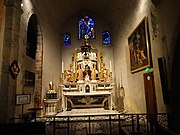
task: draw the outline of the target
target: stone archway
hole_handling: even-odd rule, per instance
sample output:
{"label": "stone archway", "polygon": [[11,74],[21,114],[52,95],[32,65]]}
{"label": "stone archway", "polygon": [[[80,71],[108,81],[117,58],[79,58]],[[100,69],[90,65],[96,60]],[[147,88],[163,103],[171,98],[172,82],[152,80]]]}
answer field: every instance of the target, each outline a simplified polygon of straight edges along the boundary
{"label": "stone archway", "polygon": [[[31,29],[27,31],[27,44],[29,44],[29,52],[26,52],[26,56],[27,55],[33,59],[34,59],[35,71],[35,94],[38,94],[40,97],[41,100],[42,86],[42,70],[43,54],[43,42],[42,33],[40,25],[38,21],[38,19],[35,13],[33,13],[30,17],[28,25],[28,28],[29,28]],[[29,31],[30,33],[30,37],[28,37],[29,35]],[[32,42],[33,43],[28,43],[28,42]],[[30,25],[32,26],[29,27],[29,24]],[[35,46],[32,46],[33,45]]]}

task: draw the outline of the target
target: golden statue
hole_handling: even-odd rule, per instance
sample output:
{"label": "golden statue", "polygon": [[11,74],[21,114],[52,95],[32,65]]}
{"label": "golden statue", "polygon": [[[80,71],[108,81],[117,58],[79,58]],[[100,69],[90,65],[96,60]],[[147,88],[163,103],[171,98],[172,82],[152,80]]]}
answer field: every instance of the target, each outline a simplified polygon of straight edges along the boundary
{"label": "golden statue", "polygon": [[52,99],[57,98],[57,93],[55,89],[54,88],[54,84],[51,80],[49,84],[49,89],[46,94],[46,98],[48,99]]}
{"label": "golden statue", "polygon": [[91,80],[96,80],[96,76],[97,72],[96,68],[96,64],[93,64],[93,66],[91,74]]}
{"label": "golden statue", "polygon": [[103,80],[106,81],[107,81],[107,80],[109,76],[109,70],[105,68],[103,72]]}
{"label": "golden statue", "polygon": [[83,80],[83,73],[80,63],[77,67],[77,79],[78,81]]}
{"label": "golden statue", "polygon": [[91,77],[91,71],[89,66],[87,65],[85,65],[85,70],[83,72],[83,77],[85,81],[90,81]]}

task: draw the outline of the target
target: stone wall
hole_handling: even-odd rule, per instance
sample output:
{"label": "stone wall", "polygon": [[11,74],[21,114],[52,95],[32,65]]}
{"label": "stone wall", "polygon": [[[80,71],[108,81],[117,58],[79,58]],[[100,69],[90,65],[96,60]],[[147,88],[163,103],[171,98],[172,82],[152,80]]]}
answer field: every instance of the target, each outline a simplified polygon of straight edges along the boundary
{"label": "stone wall", "polygon": [[10,118],[14,117],[15,107],[15,96],[17,88],[17,81],[16,79],[12,79],[8,70],[10,65],[12,61],[17,60],[18,60],[19,40],[20,21],[20,17],[22,12],[20,6],[20,0],[19,0],[15,2],[9,1],[5,1],[4,15],[3,20],[4,21],[4,25],[2,28],[3,39],[2,44],[2,51],[1,80],[0,98],[1,100],[0,105],[1,109],[0,116],[1,122],[6,122],[10,121]]}
{"label": "stone wall", "polygon": [[[160,57],[164,57],[168,63],[166,68],[171,68],[172,57],[174,48],[173,49],[172,41],[175,28],[178,22],[179,11],[178,6],[178,1],[170,2],[162,1],[155,6],[149,1],[145,0],[141,0],[135,4],[129,11],[129,13],[125,13],[125,17],[124,21],[120,25],[120,29],[116,32],[114,51],[115,74],[116,78],[115,79],[116,84],[121,84],[120,79],[121,81],[121,72],[122,76],[123,83],[125,90],[125,109],[130,112],[135,113],[139,112],[142,113],[146,112],[146,105],[144,89],[143,73],[145,73],[145,69],[134,74],[130,73],[130,65],[128,45],[128,38],[132,32],[143,18],[146,16],[148,17],[148,24],[150,35],[150,42],[153,68],[149,70],[154,72],[155,80],[155,89],[156,93],[157,105],[158,112],[166,112],[166,106],[164,105],[161,85],[159,72],[159,68],[157,59]],[[155,23],[155,29],[153,29],[154,25],[152,21],[156,22]],[[163,41],[164,37],[166,40],[165,42]],[[171,72],[169,69],[169,73]]]}
{"label": "stone wall", "polygon": [[3,15],[4,6],[3,3],[3,0],[1,0],[0,3],[0,30],[1,28]]}
{"label": "stone wall", "polygon": [[[38,64],[37,63],[36,66],[41,64],[40,63],[42,63],[42,73],[43,74],[38,76],[40,77],[42,76],[42,84],[41,101],[43,108],[44,106],[43,100],[47,91],[49,87],[49,82],[52,81],[54,82],[56,90],[59,91],[59,86],[61,71],[61,58],[62,54],[61,49],[61,42],[62,44],[61,35],[63,34],[59,33],[60,26],[56,20],[55,14],[53,9],[52,11],[52,7],[48,6],[43,6],[43,4],[47,4],[46,3],[38,1],[33,1],[33,5],[37,5],[34,8],[35,12],[36,11],[41,29],[42,35],[42,48],[38,48],[41,49],[42,49],[42,55],[43,53],[42,61]],[[38,83],[35,87],[39,87]],[[43,8],[46,7],[46,10]],[[38,68],[37,66],[36,70]],[[48,12],[51,11],[53,12]],[[39,72],[41,71],[36,71]]]}
{"label": "stone wall", "polygon": [[178,37],[180,34],[180,8],[179,10],[180,1],[178,0],[174,0],[173,2],[167,1],[163,0],[165,1],[163,1],[157,5],[157,10],[159,18],[159,24],[160,36],[163,53],[163,57],[165,58],[166,62],[167,72],[166,72],[168,80],[168,86],[169,102],[168,106],[169,112],[169,127],[173,130],[178,133],[180,133],[180,119],[179,112],[180,114],[179,99],[180,94],[179,91],[179,83],[180,79],[179,74],[179,57],[180,59],[179,50],[180,52],[179,45],[179,41]]}
{"label": "stone wall", "polygon": [[[23,12],[21,16],[20,27],[20,37],[19,44],[20,46],[18,56],[18,60],[20,64],[20,68],[21,70],[17,79],[17,89],[16,94],[31,94],[31,103],[26,105],[24,105],[23,114],[27,113],[28,110],[26,109],[33,107],[33,100],[35,89],[34,87],[28,87],[24,86],[25,82],[25,70],[35,73],[35,61],[26,55],[27,39],[27,33],[28,23],[31,16],[34,13],[32,5],[29,1],[25,1],[27,2],[25,4],[22,0],[23,5],[21,8]],[[16,106],[15,117],[21,117],[22,113],[22,107],[20,106]]]}
{"label": "stone wall", "polygon": [[[165,110],[163,106],[162,99],[158,69],[157,64],[157,59],[161,54],[160,48],[160,44],[155,43],[152,41],[151,34],[151,25],[150,20],[151,18],[150,13],[152,5],[150,1],[146,0],[141,0],[135,4],[128,13],[125,13],[126,16],[122,24],[120,24],[120,28],[117,33],[118,36],[115,37],[114,55],[115,67],[115,83],[118,85],[122,85],[121,82],[121,73],[122,75],[122,80],[125,90],[125,98],[124,103],[125,108],[128,112],[137,113],[145,113],[146,111],[146,106],[145,95],[144,86],[143,73],[145,73],[145,70],[140,71],[133,74],[130,71],[129,49],[128,46],[128,38],[133,31],[145,16],[149,17],[148,18],[148,21],[150,33],[150,42],[153,61],[153,68],[150,69],[150,71],[154,71],[155,77],[155,85],[157,97],[160,97],[157,99],[158,109],[159,113],[160,112]],[[160,106],[162,110],[159,110]]]}
{"label": "stone wall", "polygon": [[[2,46],[3,42],[3,31],[2,33],[3,29],[2,29],[4,26],[4,22],[3,24],[4,20],[4,5],[2,0],[0,2],[0,54],[3,54],[2,53],[3,44]],[[0,55],[0,63],[2,63],[2,56]],[[0,71],[1,73],[1,69],[0,67]],[[0,78],[1,78],[1,77],[0,76]]]}
{"label": "stone wall", "polygon": [[[61,49],[59,35],[56,31],[59,26],[57,25],[51,24],[55,22],[49,22],[49,18],[46,18],[48,14],[51,16],[49,12],[47,15],[47,12],[48,11],[40,8],[35,8],[33,3],[29,0],[24,0],[22,1],[23,5],[21,8],[23,12],[21,16],[20,26],[19,45],[19,50],[16,50],[17,55],[17,59],[21,70],[15,84],[17,85],[17,89],[15,91],[16,94],[20,94],[24,93],[27,94],[31,94],[31,103],[27,105],[24,106],[24,113],[28,112],[28,108],[34,107],[34,98],[35,92],[39,93],[40,95],[41,100],[41,104],[44,108],[43,98],[44,99],[45,94],[48,89],[48,85],[50,81],[54,81],[56,86],[56,89],[59,90],[59,83],[61,68]],[[37,43],[36,60],[31,59],[31,58],[26,55],[26,51],[27,33],[28,24],[30,17],[35,14],[37,18],[37,31],[38,29],[37,38]],[[35,87],[24,87],[24,78],[25,70],[32,72],[36,74],[36,78]],[[15,113],[15,117],[21,117],[21,106],[16,106]],[[20,7],[21,3],[19,3]]]}

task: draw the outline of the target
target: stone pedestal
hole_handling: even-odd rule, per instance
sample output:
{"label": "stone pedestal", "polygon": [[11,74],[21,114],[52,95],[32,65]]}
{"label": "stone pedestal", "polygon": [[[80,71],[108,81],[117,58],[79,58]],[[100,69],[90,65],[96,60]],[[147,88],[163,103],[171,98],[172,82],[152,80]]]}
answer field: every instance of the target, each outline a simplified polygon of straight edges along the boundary
{"label": "stone pedestal", "polygon": [[45,115],[48,116],[53,116],[57,114],[57,104],[59,101],[59,99],[44,99],[45,107]]}

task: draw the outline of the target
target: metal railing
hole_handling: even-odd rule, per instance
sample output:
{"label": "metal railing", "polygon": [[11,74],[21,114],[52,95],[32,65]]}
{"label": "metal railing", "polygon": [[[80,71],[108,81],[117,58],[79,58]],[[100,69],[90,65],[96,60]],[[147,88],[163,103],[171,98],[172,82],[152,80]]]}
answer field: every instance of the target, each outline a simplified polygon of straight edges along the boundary
{"label": "metal railing", "polygon": [[[101,115],[93,115],[73,116],[63,116],[43,117],[37,117],[36,120],[38,122],[46,122],[46,134],[49,135],[84,135],[83,129],[86,129],[88,135],[89,134],[98,134],[111,135],[128,134],[133,134],[140,135],[138,134],[147,135],[157,135],[158,129],[157,130],[158,125],[160,125],[167,128],[168,127],[167,120],[167,114],[165,113],[161,113],[159,114],[154,115],[140,114],[117,114],[105,115],[107,114]],[[33,122],[34,120],[30,121]]]}
{"label": "metal railing", "polygon": [[159,123],[158,121],[151,122],[153,121],[149,120],[148,121],[149,117],[147,114],[116,114],[114,115],[95,115],[91,116],[87,115],[81,116],[57,116],[49,118],[47,117],[43,120],[48,121],[47,126],[47,133],[50,134],[57,135],[55,134],[62,135],[70,135],[79,134],[79,135],[83,134],[83,129],[86,128],[88,134],[98,134],[115,135],[122,134],[120,133],[124,131],[123,130],[132,134],[134,133],[139,134],[143,134],[147,135],[151,134],[152,135],[156,133],[157,132],[156,127],[157,124],[167,125],[167,121],[160,119],[163,118],[167,119],[167,114],[158,114],[154,117],[158,116]]}

